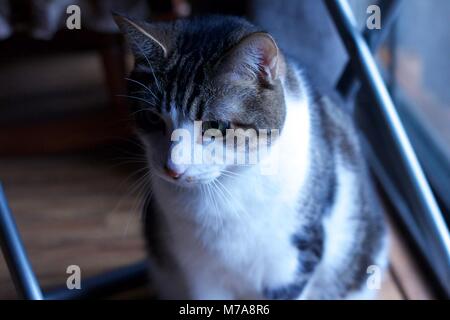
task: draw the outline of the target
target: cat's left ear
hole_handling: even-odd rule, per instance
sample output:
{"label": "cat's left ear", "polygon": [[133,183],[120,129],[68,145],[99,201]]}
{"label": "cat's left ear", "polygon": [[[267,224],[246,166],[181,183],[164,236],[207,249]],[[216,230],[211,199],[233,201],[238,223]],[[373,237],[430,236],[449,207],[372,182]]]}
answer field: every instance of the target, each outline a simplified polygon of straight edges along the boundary
{"label": "cat's left ear", "polygon": [[272,83],[279,78],[280,66],[280,53],[275,41],[268,33],[262,32],[257,32],[247,36],[240,41],[224,58],[222,65],[225,69],[221,72],[232,73],[233,78],[250,79],[254,80],[258,79],[262,79],[268,83]]}
{"label": "cat's left ear", "polygon": [[130,18],[116,14],[112,15],[119,28],[126,38],[134,55],[137,60],[148,60],[151,62],[161,62],[167,57],[169,52],[171,49],[171,31],[168,24],[162,23],[148,23],[134,20]]}

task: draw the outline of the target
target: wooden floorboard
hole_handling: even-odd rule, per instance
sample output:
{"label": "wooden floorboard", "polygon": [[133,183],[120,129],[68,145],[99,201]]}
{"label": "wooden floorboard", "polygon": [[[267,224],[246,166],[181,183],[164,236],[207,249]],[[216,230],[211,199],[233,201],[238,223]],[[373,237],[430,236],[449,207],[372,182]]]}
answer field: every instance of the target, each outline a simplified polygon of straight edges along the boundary
{"label": "wooden floorboard", "polygon": [[[66,270],[69,265],[79,265],[82,271],[82,277],[93,275],[134,262],[145,257],[144,246],[140,233],[138,192],[129,191],[135,186],[140,174],[132,175],[139,167],[131,165],[120,165],[130,157],[122,154],[113,156],[96,153],[92,154],[1,158],[0,163],[0,180],[3,184],[34,268],[42,286],[47,287],[64,284],[67,277]],[[415,265],[414,260],[395,228],[391,228],[393,232],[390,268],[386,273],[381,289],[377,296],[378,299],[428,299],[433,297],[426,287],[426,283]],[[0,258],[0,299],[14,298],[15,294],[4,260]]]}
{"label": "wooden floorboard", "polygon": [[384,277],[382,286],[380,292],[377,296],[378,301],[379,300],[404,300],[405,298],[404,294],[403,294],[394,278],[393,279],[392,273],[390,269],[388,269],[385,274]]}
{"label": "wooden floorboard", "polygon": [[403,293],[406,299],[411,300],[428,300],[436,298],[428,282],[429,281],[425,276],[419,265],[415,262],[417,258],[413,254],[404,238],[401,237],[401,233],[399,229],[392,219],[390,219],[391,236],[390,239],[391,273],[393,277],[398,284],[398,286]]}

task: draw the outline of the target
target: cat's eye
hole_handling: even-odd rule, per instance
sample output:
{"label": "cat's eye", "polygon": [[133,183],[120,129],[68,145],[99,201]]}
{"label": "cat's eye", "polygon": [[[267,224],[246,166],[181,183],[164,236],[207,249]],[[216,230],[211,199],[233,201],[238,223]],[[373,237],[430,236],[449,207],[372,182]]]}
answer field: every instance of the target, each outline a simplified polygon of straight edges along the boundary
{"label": "cat's eye", "polygon": [[147,132],[164,131],[165,127],[165,123],[161,116],[154,112],[149,110],[144,110],[146,111],[141,111],[136,113],[136,121],[139,128],[144,131]]}
{"label": "cat's eye", "polygon": [[219,130],[222,134],[222,136],[226,136],[226,130],[231,128],[231,126],[230,122],[221,121],[217,120],[212,120],[214,121],[204,121],[202,124],[202,134],[204,135],[207,130],[212,129]]}

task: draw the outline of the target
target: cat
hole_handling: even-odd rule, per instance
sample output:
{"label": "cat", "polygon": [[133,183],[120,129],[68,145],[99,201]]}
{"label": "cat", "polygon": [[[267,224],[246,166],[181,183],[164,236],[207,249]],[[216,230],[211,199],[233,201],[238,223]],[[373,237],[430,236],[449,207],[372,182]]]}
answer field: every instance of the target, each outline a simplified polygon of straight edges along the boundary
{"label": "cat", "polygon": [[[282,53],[272,36],[240,17],[226,16],[208,16],[164,22],[148,23],[115,14],[116,22],[127,39],[135,58],[135,67],[130,77],[129,90],[137,132],[146,152],[152,195],[147,197],[144,208],[144,223],[150,263],[150,279],[160,299],[364,299],[373,297],[377,291],[370,284],[371,276],[377,279],[384,269],[387,262],[387,240],[385,223],[372,187],[355,128],[349,115],[328,96],[318,94],[304,75],[302,67]],[[279,133],[270,140],[269,155],[277,151],[275,171],[266,175],[262,170],[263,156],[257,157],[256,163],[241,165],[234,162],[184,163],[174,160],[174,148],[180,145],[173,138],[173,132],[182,129],[193,136],[193,144],[203,145],[202,135],[210,129],[227,137],[228,131],[247,130],[272,130]],[[208,139],[210,144],[222,147],[225,139]],[[256,149],[247,145],[243,150],[249,157]],[[226,152],[238,152],[235,139],[232,148],[225,147]],[[195,130],[195,121],[202,121],[202,131]]]}

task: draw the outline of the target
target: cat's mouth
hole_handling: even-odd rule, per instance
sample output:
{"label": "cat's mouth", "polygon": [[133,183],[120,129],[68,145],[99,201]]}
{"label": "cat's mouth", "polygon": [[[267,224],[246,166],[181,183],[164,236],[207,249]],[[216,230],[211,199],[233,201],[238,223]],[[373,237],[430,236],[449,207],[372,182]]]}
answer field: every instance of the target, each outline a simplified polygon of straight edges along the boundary
{"label": "cat's mouth", "polygon": [[175,177],[171,176],[164,172],[156,172],[156,176],[161,179],[177,186],[186,187],[192,187],[200,185],[212,183],[215,180],[220,176],[220,172],[211,172],[194,175],[185,174]]}

